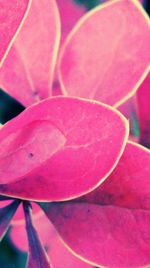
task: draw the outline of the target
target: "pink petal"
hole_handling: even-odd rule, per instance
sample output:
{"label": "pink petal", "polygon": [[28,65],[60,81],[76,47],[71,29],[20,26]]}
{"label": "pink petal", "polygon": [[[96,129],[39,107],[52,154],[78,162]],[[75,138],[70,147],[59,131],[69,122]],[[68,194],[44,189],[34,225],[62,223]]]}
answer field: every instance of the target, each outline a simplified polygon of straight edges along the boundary
{"label": "pink petal", "polygon": [[136,90],[147,74],[150,57],[150,28],[149,19],[139,3],[137,1],[129,0],[118,0],[116,1],[111,1],[96,8],[84,16],[77,24],[68,37],[66,41],[59,60],[60,69],[59,74],[60,81],[64,94],[69,95],[84,97],[92,99],[96,99],[108,104],[118,106],[135,93]]}
{"label": "pink petal", "polygon": [[[14,225],[18,225],[16,226],[23,224],[24,222],[24,213],[22,205],[21,207],[20,205],[16,212],[11,222],[13,226]],[[41,210],[37,204],[35,203],[32,204],[32,209],[34,212],[34,218],[38,218],[41,214]],[[0,203],[1,206],[1,203],[4,203],[5,205],[6,201],[5,200],[5,204],[3,200],[3,202],[1,202]],[[7,202],[8,204],[8,201]]]}
{"label": "pink petal", "polygon": [[[63,243],[60,239],[57,233],[52,225],[42,212],[40,216],[40,217],[36,218],[36,220],[34,216],[33,220],[34,224],[38,232],[40,238],[43,244],[47,250],[49,256],[52,262],[54,268],[60,268],[60,264],[62,268],[93,268],[89,265],[80,260],[71,253],[70,252]],[[10,235],[11,235],[12,242],[13,242],[15,246],[21,250],[25,251],[29,250],[28,249],[27,237],[24,224],[20,224],[12,227]],[[24,241],[23,243],[21,242]]]}
{"label": "pink petal", "polygon": [[0,31],[1,35],[0,42],[0,67],[1,67],[18,33],[24,22],[26,16],[29,11],[30,3],[31,5],[31,0],[24,0],[20,1],[16,0],[7,0],[9,1],[0,0]]}
{"label": "pink petal", "polygon": [[48,217],[52,222],[64,240],[73,251],[78,255],[90,261],[92,265],[108,267],[119,267],[123,268],[132,267],[144,267],[150,263],[150,189],[149,185],[150,173],[150,152],[143,147],[130,142],[127,146],[121,159],[117,167],[110,176],[98,189],[83,197],[69,202],[57,203],[47,203],[41,205],[44,209]]}
{"label": "pink petal", "polygon": [[97,190],[82,198],[79,200],[85,200],[93,203],[95,199],[99,203],[105,205],[112,205],[136,209],[150,209],[150,188],[148,187],[149,183],[150,173],[150,151],[142,146],[132,142],[128,142],[124,152],[116,168],[109,177]]}
{"label": "pink petal", "polygon": [[27,109],[17,117],[7,123],[0,131],[0,144],[1,148],[0,155],[0,193],[25,199],[51,201],[68,199],[79,196],[90,191],[104,181],[116,165],[124,149],[128,134],[128,125],[126,119],[116,110],[108,106],[101,103],[76,98],[58,97],[54,97],[32,106]]}
{"label": "pink petal", "polygon": [[140,142],[141,144],[150,148],[150,72],[140,87],[137,93],[138,106],[139,112],[140,132]]}
{"label": "pink petal", "polygon": [[32,218],[32,214],[30,206],[30,202],[29,204],[25,202],[23,205],[24,206],[24,210],[26,222],[26,228],[28,239],[29,250],[27,266],[25,267],[30,268],[35,268],[39,267],[48,268],[52,268],[52,265],[51,265],[47,254],[45,249],[40,240],[37,232],[34,226]]}
{"label": "pink petal", "polygon": [[68,34],[72,29],[75,24],[79,19],[86,11],[84,7],[80,5],[77,5],[74,1],[70,0],[65,0],[65,2],[61,0],[57,0],[58,7],[60,12],[61,20],[61,31],[62,34],[61,39],[61,43],[63,43]]}
{"label": "pink petal", "polygon": [[59,42],[60,36],[60,27],[59,16],[55,0],[39,0],[32,0],[31,8],[28,15],[26,20],[11,50],[1,71],[0,76],[0,86],[4,89],[11,95],[23,104],[23,105],[28,106],[37,101],[44,98],[48,97],[51,93],[51,87]]}
{"label": "pink petal", "polygon": [[[59,50],[59,51],[62,49],[60,49],[66,38],[68,34],[71,30],[80,17],[86,12],[86,10],[83,6],[79,5],[78,5],[74,2],[69,0],[65,0],[65,2],[61,0],[57,0],[59,10],[61,19],[61,40]],[[55,77],[53,83],[53,88],[52,95],[54,96],[58,95],[62,95],[62,91],[59,83],[57,71],[57,65],[56,68]]]}

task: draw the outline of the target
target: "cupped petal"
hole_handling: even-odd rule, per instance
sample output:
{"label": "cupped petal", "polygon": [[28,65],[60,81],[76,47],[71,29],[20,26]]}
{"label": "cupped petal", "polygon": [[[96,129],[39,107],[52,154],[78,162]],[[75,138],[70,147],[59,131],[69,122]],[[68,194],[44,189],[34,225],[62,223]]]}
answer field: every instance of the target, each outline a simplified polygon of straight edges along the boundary
{"label": "cupped petal", "polygon": [[149,186],[150,172],[150,151],[132,142],[129,142],[119,163],[108,179],[98,188],[94,191],[78,199],[66,202],[58,203],[42,203],[41,206],[67,245],[67,247],[79,257],[84,258],[94,265],[108,267],[120,267],[124,268],[131,267],[144,267],[150,264],[150,209],[150,190]]}
{"label": "cupped petal", "polygon": [[145,146],[149,148],[150,148],[150,73],[149,73],[137,92],[138,111],[139,120],[140,130],[140,143]]}
{"label": "cupped petal", "polygon": [[60,20],[57,6],[55,0],[32,0],[31,7],[25,22],[9,54],[8,55],[6,60],[0,73],[0,86],[25,106],[29,106],[31,104],[47,97],[51,94],[51,88],[59,43],[60,37]]}
{"label": "cupped petal", "polygon": [[[52,264],[54,268],[58,268],[62,267],[69,268],[92,268],[93,266],[87,264],[82,261],[74,256],[64,245],[60,239],[60,238],[53,226],[41,210],[41,214],[38,218],[33,216],[33,221],[34,225],[36,228],[40,238],[43,244],[46,249],[47,253],[51,260]],[[19,224],[13,226],[11,229],[10,236],[13,243],[17,248],[23,251],[28,251],[28,247],[27,236],[24,224]],[[24,243],[21,242],[24,241]]]}
{"label": "cupped petal", "polygon": [[115,167],[119,159],[123,152],[128,136],[128,125],[127,121],[118,111],[107,105],[94,101],[89,101],[84,99],[67,97],[53,97],[32,106],[27,109],[17,117],[5,124],[0,131],[1,150],[0,153],[0,193],[10,196],[37,201],[50,201],[67,200],[79,196],[92,190],[105,180]]}
{"label": "cupped petal", "polygon": [[16,0],[11,0],[6,1],[0,0],[0,36],[1,34],[0,43],[0,67],[1,67],[13,43],[23,24],[29,11],[31,3],[31,0],[24,0],[20,1]]}
{"label": "cupped petal", "polygon": [[149,18],[140,4],[135,0],[114,0],[104,4],[96,8],[84,16],[77,24],[68,37],[62,50],[59,61],[59,78],[64,94],[69,95],[96,99],[108,104],[118,106],[133,95],[148,73],[148,67],[150,60],[150,25]]}

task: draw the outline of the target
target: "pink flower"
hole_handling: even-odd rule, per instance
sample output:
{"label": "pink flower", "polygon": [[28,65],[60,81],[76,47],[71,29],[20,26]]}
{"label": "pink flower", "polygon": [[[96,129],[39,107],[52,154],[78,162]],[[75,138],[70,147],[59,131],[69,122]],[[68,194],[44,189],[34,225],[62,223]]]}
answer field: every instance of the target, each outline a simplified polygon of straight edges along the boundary
{"label": "pink flower", "polygon": [[[148,185],[150,176],[150,154],[149,150],[131,141],[127,141],[129,132],[128,122],[122,114],[115,109],[133,95],[148,74],[150,54],[150,32],[149,21],[140,4],[135,0],[115,0],[96,8],[83,16],[59,47],[60,35],[60,22],[58,9],[54,0],[33,0],[29,3],[25,1],[5,19],[2,15],[8,12],[11,4],[5,4],[0,14],[1,26],[0,30],[4,33],[1,57],[0,83],[1,87],[23,104],[29,108],[0,128],[0,198],[1,202],[0,215],[0,237],[2,238],[19,206],[23,208],[25,220],[18,227],[17,217],[22,218],[22,210],[16,214],[11,235],[16,245],[21,248],[21,240],[18,236],[19,230],[25,240],[24,249],[28,249],[29,254],[27,267],[45,267],[86,268],[95,266],[116,267],[141,267],[149,264],[150,248],[149,238],[150,234],[149,224],[150,192]],[[48,97],[54,94],[54,79],[58,79],[62,91],[66,96]],[[148,113],[146,108],[140,115],[141,123]],[[143,100],[139,92],[139,104],[143,105]],[[24,222],[26,226],[27,240],[24,231]],[[19,2],[13,1],[16,6]],[[34,214],[32,218],[32,205]]]}

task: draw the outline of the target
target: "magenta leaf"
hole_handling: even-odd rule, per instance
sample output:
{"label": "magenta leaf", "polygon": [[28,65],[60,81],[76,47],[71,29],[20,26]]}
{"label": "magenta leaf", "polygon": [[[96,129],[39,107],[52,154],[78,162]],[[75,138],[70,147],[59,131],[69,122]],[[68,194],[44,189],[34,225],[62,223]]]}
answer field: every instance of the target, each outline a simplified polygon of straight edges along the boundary
{"label": "magenta leaf", "polygon": [[59,77],[62,88],[65,95],[78,96],[92,99],[96,99],[108,104],[118,106],[133,95],[148,73],[148,68],[150,57],[150,25],[148,16],[144,11],[138,1],[130,0],[118,0],[116,1],[111,1],[99,6],[81,18],[66,40],[59,59]]}
{"label": "magenta leaf", "polygon": [[36,267],[43,268],[52,268],[52,266],[50,264],[48,257],[44,248],[42,245],[37,233],[37,232],[33,225],[32,221],[32,217],[30,203],[24,202],[24,210],[26,222],[26,228],[28,237],[29,249],[29,254],[27,268],[38,268]]}
{"label": "magenta leaf", "polygon": [[40,201],[51,201],[71,199],[79,196],[92,190],[105,180],[115,167],[119,159],[123,152],[128,136],[128,125],[126,119],[116,110],[104,104],[83,99],[64,97],[53,97],[30,107],[17,117],[7,123],[0,131],[0,144],[1,148],[0,155],[0,193],[15,197],[31,200]]}
{"label": "magenta leaf", "polygon": [[56,61],[56,57],[59,44],[60,34],[60,24],[58,11],[57,6],[54,0],[32,0],[31,7],[22,29],[17,37],[11,50],[7,57],[7,58],[0,73],[0,86],[5,90],[12,96],[22,103],[24,106],[28,106],[40,100],[48,97],[51,93],[51,89],[53,77],[54,70]]}
{"label": "magenta leaf", "polygon": [[0,208],[0,241],[1,241],[7,230],[12,219],[12,218],[14,215],[20,203],[21,202],[17,200],[13,202],[9,205],[3,208]]}
{"label": "magenta leaf", "polygon": [[112,267],[119,267],[123,268],[132,267],[136,268],[148,266],[150,262],[150,190],[149,186],[150,170],[150,151],[130,141],[126,147],[123,155],[116,168],[105,182],[98,188],[94,191],[80,198],[68,202],[56,203],[45,203],[40,204],[44,211],[59,233],[68,247],[78,255],[87,260],[92,264],[97,266]]}
{"label": "magenta leaf", "polygon": [[21,0],[23,1],[15,0],[7,0],[9,1],[0,0],[0,32],[1,36],[0,41],[0,67],[1,67],[13,43],[15,38],[23,24],[26,16],[29,10],[29,7],[31,3],[31,0]]}

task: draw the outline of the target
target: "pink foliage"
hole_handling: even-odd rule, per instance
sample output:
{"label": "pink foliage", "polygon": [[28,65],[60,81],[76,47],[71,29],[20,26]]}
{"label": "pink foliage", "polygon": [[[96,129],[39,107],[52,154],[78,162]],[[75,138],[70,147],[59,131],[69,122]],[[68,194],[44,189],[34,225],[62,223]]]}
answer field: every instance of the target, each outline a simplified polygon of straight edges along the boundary
{"label": "pink foliage", "polygon": [[93,10],[84,16],[77,24],[68,37],[63,47],[59,61],[60,68],[59,75],[61,84],[64,94],[68,95],[77,96],[100,100],[108,104],[117,106],[125,101],[129,97],[134,94],[139,85],[145,77],[148,71],[148,67],[150,58],[150,42],[149,19],[142,9],[138,2],[132,1],[117,1],[109,2]]}
{"label": "pink foliage", "polygon": [[65,5],[64,2],[61,0],[56,0],[58,5],[59,10],[61,19],[61,42],[62,44],[65,40],[67,36],[81,16],[83,16],[86,11],[84,7],[80,5],[76,5],[73,0],[65,0]]}
{"label": "pink foliage", "polygon": [[[51,260],[53,267],[54,268],[60,268],[60,264],[62,267],[69,268],[89,268],[92,266],[85,263],[74,256],[64,245],[56,231],[45,215],[44,215],[42,211],[37,217],[36,213],[33,218],[33,221],[36,228],[39,234],[39,236],[43,244],[47,249],[48,254]],[[19,223],[19,222],[14,225],[13,226],[11,233],[11,238],[16,247],[23,251],[27,251],[28,249],[28,242],[24,223]]]}
{"label": "pink foliage", "polygon": [[[149,86],[150,80],[149,71],[150,49],[150,25],[149,20],[141,5],[135,0],[114,0],[99,6],[86,14],[84,9],[67,0],[65,6],[62,0],[56,0],[9,1],[5,2],[0,0],[0,25],[1,39],[0,62],[0,86],[25,106],[29,106],[26,110],[0,128],[0,238],[1,240],[12,223],[11,238],[16,246],[22,250],[28,251],[28,268],[35,268],[39,265],[45,268],[90,268],[99,267],[122,268],[135,268],[150,265],[150,212],[150,191],[149,187],[150,171],[150,151],[142,146],[128,140],[129,126],[127,119],[130,120],[130,134],[134,134],[134,123],[131,119],[134,114],[140,125],[140,143],[148,147],[150,143],[150,107],[149,103],[150,97]],[[69,96],[50,97],[54,92],[54,87],[59,92]],[[118,107],[125,117],[113,107]],[[62,23],[62,30],[60,26],[60,16]]]}
{"label": "pink foliage", "polygon": [[0,31],[1,35],[0,42],[0,68],[5,58],[13,43],[16,36],[22,25],[29,10],[29,5],[30,7],[31,1],[29,0],[23,0],[21,1],[17,0],[7,1],[0,0]]}
{"label": "pink foliage", "polygon": [[[88,260],[94,265],[108,267],[120,267],[124,268],[131,267],[143,267],[149,263],[150,249],[150,244],[149,240],[150,228],[149,224],[150,218],[149,207],[150,209],[150,190],[148,186],[150,175],[150,151],[134,143],[128,143],[121,159],[117,167],[102,185],[94,191],[78,199],[69,202],[42,204],[47,216],[51,220],[61,236],[71,249],[79,256],[81,256]],[[147,167],[143,172],[143,166]]]}
{"label": "pink foliage", "polygon": [[[44,101],[27,109],[21,115],[7,123],[0,131],[1,150],[0,155],[0,163],[1,167],[0,172],[0,192],[16,197],[37,200],[58,200],[69,199],[80,195],[91,190],[103,181],[113,169],[121,155],[127,139],[128,133],[128,127],[125,118],[118,112],[103,104],[74,98],[56,97]],[[114,131],[116,127],[118,135]],[[37,190],[33,191],[36,186]]]}
{"label": "pink foliage", "polygon": [[17,38],[6,60],[0,73],[0,86],[3,88],[15,98],[23,104],[23,105],[28,106],[35,102],[47,97],[51,94],[51,89],[57,52],[59,44],[60,34],[60,24],[58,10],[55,1],[43,0],[38,1],[36,0],[32,0],[31,7],[25,22],[20,33]]}

